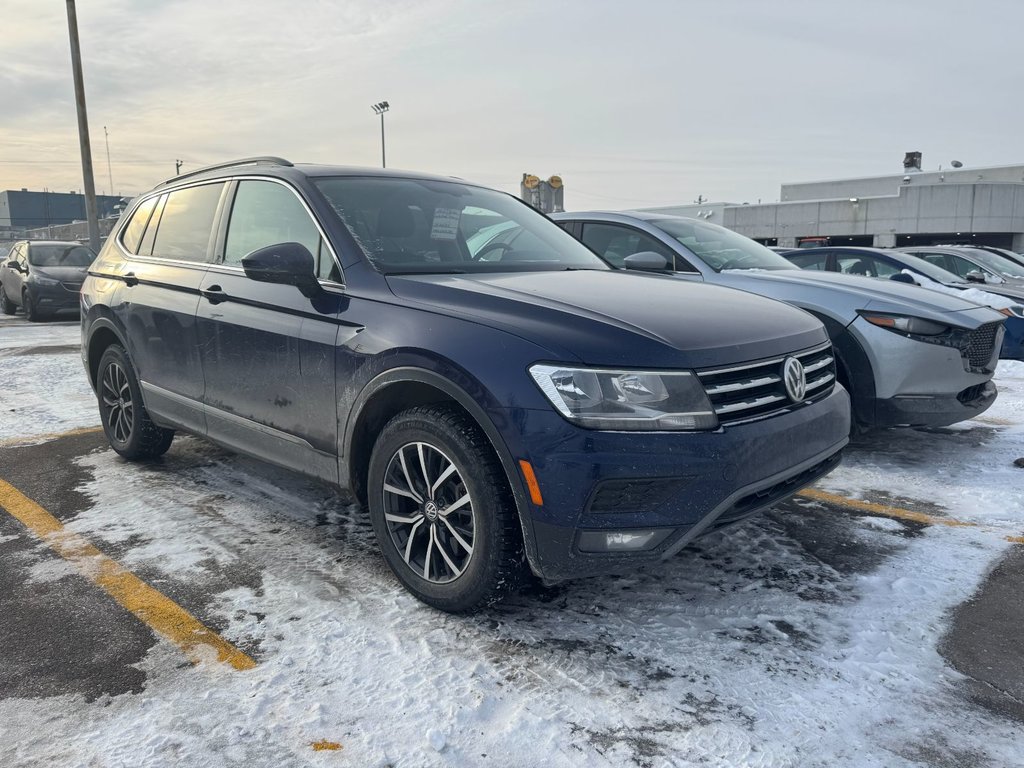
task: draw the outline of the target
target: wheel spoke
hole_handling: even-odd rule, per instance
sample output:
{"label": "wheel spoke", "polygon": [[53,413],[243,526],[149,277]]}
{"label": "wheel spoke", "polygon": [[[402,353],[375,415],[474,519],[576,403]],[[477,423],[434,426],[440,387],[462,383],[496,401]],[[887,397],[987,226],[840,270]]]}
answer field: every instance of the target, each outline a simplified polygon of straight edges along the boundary
{"label": "wheel spoke", "polygon": [[431,531],[436,540],[438,550],[445,562],[451,570],[456,578],[461,575],[461,571],[452,560],[441,541],[437,538],[435,529],[433,527]]}
{"label": "wheel spoke", "polygon": [[460,498],[441,512],[442,517],[447,517],[452,512],[464,506],[471,501],[471,496],[467,493]]}
{"label": "wheel spoke", "polygon": [[407,466],[403,447],[398,452],[401,468],[406,482],[412,494],[412,498],[419,502],[423,501],[422,496],[418,494],[412,481]]}
{"label": "wheel spoke", "polygon": [[410,530],[409,533],[404,554],[404,559],[407,564],[409,564],[413,542],[416,533],[424,521],[424,519],[422,518],[414,524]]}
{"label": "wheel spoke", "polygon": [[429,581],[430,579],[430,568],[432,552],[435,539],[435,530],[434,526],[430,526],[429,531],[430,531],[425,559],[424,560],[424,565],[423,578]]}
{"label": "wheel spoke", "polygon": [[427,470],[423,443],[417,443],[417,452],[424,482],[424,487],[428,496],[432,495],[432,487],[429,475]]}
{"label": "wheel spoke", "polygon": [[412,524],[423,518],[419,515],[409,516],[398,515],[386,512],[385,517],[387,521],[405,524]]}
{"label": "wheel spoke", "polygon": [[467,543],[446,518],[441,517],[440,520],[447,528],[455,540],[465,549],[468,554],[472,554],[473,549],[471,545]]}
{"label": "wheel spoke", "polygon": [[113,408],[118,405],[118,400],[115,398],[111,398],[103,394],[102,399],[105,405],[109,408]]}
{"label": "wheel spoke", "polygon": [[438,488],[450,475],[456,471],[456,467],[453,463],[449,463],[448,467],[441,474],[430,488],[430,495],[433,497],[436,493]]}
{"label": "wheel spoke", "polygon": [[384,491],[394,494],[410,498],[416,501],[420,501],[420,498],[414,492],[400,488],[391,484],[385,483],[384,487]]}

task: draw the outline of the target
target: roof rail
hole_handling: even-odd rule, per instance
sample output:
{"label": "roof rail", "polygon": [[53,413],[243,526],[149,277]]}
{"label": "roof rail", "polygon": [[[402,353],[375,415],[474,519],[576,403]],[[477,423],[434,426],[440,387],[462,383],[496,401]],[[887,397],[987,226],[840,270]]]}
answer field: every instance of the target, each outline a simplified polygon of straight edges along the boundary
{"label": "roof rail", "polygon": [[182,179],[201,174],[205,172],[244,165],[263,164],[268,164],[286,167],[293,167],[293,163],[285,159],[274,156],[256,156],[207,166],[182,174],[169,178],[162,182],[156,186],[163,186]]}

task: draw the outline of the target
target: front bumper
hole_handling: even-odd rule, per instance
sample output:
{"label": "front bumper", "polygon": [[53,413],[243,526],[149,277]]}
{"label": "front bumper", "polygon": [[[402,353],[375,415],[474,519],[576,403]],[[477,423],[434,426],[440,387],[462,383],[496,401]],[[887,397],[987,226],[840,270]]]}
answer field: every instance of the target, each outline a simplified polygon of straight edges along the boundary
{"label": "front bumper", "polygon": [[59,282],[55,285],[42,285],[38,283],[31,283],[29,289],[38,310],[48,313],[54,313],[66,311],[78,312],[80,308],[80,284],[70,289],[67,284]]}
{"label": "front bumper", "polygon": [[[619,571],[669,556],[702,534],[744,518],[787,497],[834,469],[848,438],[850,424],[849,397],[839,385],[827,398],[772,417],[705,433],[640,433],[581,430],[552,411],[518,409],[510,414],[522,444],[509,447],[515,456],[531,461],[544,500],[540,506],[527,502],[528,514],[524,522],[531,565],[543,579],[556,580]],[[586,536],[655,529],[657,539],[650,549],[625,553],[587,551]]]}
{"label": "front bumper", "polygon": [[979,368],[973,368],[966,362],[960,349],[921,341],[872,325],[861,317],[848,327],[867,355],[874,375],[874,399],[860,400],[854,405],[859,417],[873,427],[910,426],[944,426],[972,418],[987,409],[995,401],[995,388],[991,381],[998,359],[1003,330],[996,334],[989,361]]}

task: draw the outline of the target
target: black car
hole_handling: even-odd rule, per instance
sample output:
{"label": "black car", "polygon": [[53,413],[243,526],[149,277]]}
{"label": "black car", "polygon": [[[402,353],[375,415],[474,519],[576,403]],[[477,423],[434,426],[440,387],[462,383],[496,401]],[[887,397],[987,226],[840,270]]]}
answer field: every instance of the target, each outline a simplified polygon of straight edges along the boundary
{"label": "black car", "polygon": [[[172,179],[138,198],[108,239],[83,288],[82,353],[108,442],[128,459],[153,458],[168,450],[177,429],[350,489],[367,509],[383,554],[400,581],[418,598],[445,611],[467,611],[496,599],[530,570],[548,580],[614,571],[671,555],[701,534],[734,523],[800,489],[836,467],[849,430],[849,398],[838,383],[827,334],[819,321],[802,311],[750,294],[613,269],[554,223],[516,198],[449,177],[329,166],[295,166],[276,157],[221,165]],[[515,245],[467,247],[473,233],[507,221],[523,230]]]}
{"label": "black car", "polygon": [[87,247],[76,242],[28,240],[15,243],[10,252],[0,265],[0,312],[12,316],[20,306],[30,321],[40,321],[61,313],[77,313],[79,309],[79,293],[89,267],[96,255]]}

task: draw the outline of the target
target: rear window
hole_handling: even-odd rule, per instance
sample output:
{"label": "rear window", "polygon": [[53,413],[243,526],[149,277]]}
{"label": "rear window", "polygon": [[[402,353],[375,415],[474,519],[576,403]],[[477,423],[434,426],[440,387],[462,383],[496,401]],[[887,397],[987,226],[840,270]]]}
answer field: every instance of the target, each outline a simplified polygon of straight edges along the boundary
{"label": "rear window", "polygon": [[215,183],[179,190],[169,193],[158,223],[153,248],[153,255],[165,258],[201,262],[207,260],[214,222],[224,183]]}

